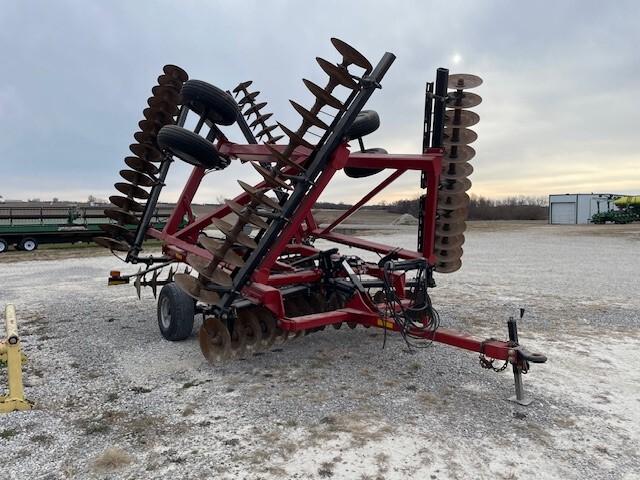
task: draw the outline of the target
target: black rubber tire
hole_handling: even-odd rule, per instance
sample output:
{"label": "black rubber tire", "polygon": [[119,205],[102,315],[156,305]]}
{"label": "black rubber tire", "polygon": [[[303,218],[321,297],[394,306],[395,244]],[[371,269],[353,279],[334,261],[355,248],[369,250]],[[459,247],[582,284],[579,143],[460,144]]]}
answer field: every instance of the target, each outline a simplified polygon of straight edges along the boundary
{"label": "black rubber tire", "polygon": [[1,254],[7,251],[9,247],[8,242],[5,240],[1,238],[0,239],[0,254]]}
{"label": "black rubber tire", "polygon": [[38,247],[38,241],[34,238],[30,237],[26,237],[21,240],[19,244],[19,249],[23,251],[31,252],[36,250]]}
{"label": "black rubber tire", "polygon": [[237,104],[231,95],[221,89],[201,80],[189,80],[183,84],[181,91],[182,100],[183,104],[193,111],[201,115],[206,111],[206,118],[219,125],[232,125],[237,120],[238,110]]}
{"label": "black rubber tire", "polygon": [[[351,178],[362,178],[370,176],[378,173],[384,169],[375,169],[355,167],[345,167],[344,171],[347,176]],[[366,149],[361,153],[387,154],[388,153],[385,149],[381,148],[369,148],[371,149]]]}
{"label": "black rubber tire", "polygon": [[[163,286],[158,297],[157,312],[158,325],[161,333],[164,338],[170,341],[179,341],[187,339],[192,334],[195,312],[195,303],[193,299],[185,293],[174,283],[170,283]],[[169,311],[162,311],[166,307]]]}
{"label": "black rubber tire", "polygon": [[362,110],[358,115],[348,130],[346,135],[348,139],[355,139],[363,137],[377,130],[380,126],[380,119],[376,111],[370,110]]}
{"label": "black rubber tire", "polygon": [[159,146],[184,161],[190,164],[208,169],[220,169],[224,168],[228,165],[228,161],[220,157],[214,145],[206,139],[191,131],[181,127],[173,125],[166,125],[160,130],[157,136],[157,142]]}

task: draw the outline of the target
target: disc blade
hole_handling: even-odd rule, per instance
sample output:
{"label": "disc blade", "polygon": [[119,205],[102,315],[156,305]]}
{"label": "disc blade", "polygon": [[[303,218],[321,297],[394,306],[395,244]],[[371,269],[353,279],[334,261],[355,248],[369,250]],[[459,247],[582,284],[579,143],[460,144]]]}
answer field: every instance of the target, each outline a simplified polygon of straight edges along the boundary
{"label": "disc blade", "polygon": [[451,262],[437,262],[435,266],[435,271],[441,273],[452,273],[460,269],[462,265],[462,261],[458,259]]}
{"label": "disc blade", "polygon": [[434,244],[434,247],[436,250],[441,249],[447,249],[459,247],[463,245],[465,241],[465,238],[463,234],[448,236],[436,236]]}
{"label": "disc blade", "polygon": [[154,97],[159,98],[170,103],[178,103],[179,94],[175,89],[168,86],[161,85],[157,85],[152,88],[152,92]]}
{"label": "disc blade", "polygon": [[179,91],[181,89],[183,82],[176,78],[166,74],[161,74],[163,75],[158,76],[157,81],[159,85],[168,86],[173,88]]}
{"label": "disc blade", "polygon": [[448,193],[459,193],[468,191],[472,185],[471,181],[467,178],[463,178],[454,181],[446,180],[441,184],[441,191]]}
{"label": "disc blade", "polygon": [[437,236],[453,236],[461,234],[466,230],[466,222],[463,220],[457,223],[442,223],[439,221],[436,222],[436,226],[435,231]]}
{"label": "disc blade", "polygon": [[344,106],[341,101],[336,98],[319,86],[307,79],[303,79],[304,84],[312,94],[319,101],[324,105],[327,105],[334,108],[338,110],[343,110]]}
{"label": "disc blade", "polygon": [[471,108],[478,105],[482,102],[482,98],[478,95],[471,93],[466,92],[462,93],[458,92],[450,92],[447,97],[446,106],[447,108],[458,109],[462,109]]}
{"label": "disc blade", "polygon": [[443,132],[443,145],[447,146],[452,145],[466,145],[475,142],[477,139],[477,133],[471,129],[463,128],[457,128],[451,129],[445,128]]}
{"label": "disc blade", "polygon": [[463,254],[463,249],[460,247],[453,247],[446,249],[440,249],[435,252],[436,260],[439,262],[451,262],[457,260],[461,258]]}
{"label": "disc blade", "polygon": [[303,172],[305,171],[304,167],[303,167],[282,154],[280,151],[268,144],[265,144],[265,146],[271,153],[275,158],[277,163],[283,165],[291,167]]}
{"label": "disc blade", "polygon": [[248,117],[254,113],[258,113],[260,109],[261,109],[267,105],[267,102],[261,102],[254,105],[248,109],[244,112],[244,116]]}
{"label": "disc blade", "polygon": [[256,171],[263,177],[265,181],[270,187],[275,188],[281,188],[286,190],[290,190],[293,188],[283,180],[277,176],[279,172],[271,170],[253,162],[250,162]]}
{"label": "disc blade", "polygon": [[241,231],[237,232],[238,233],[233,232],[234,228],[228,223],[220,219],[212,218],[212,224],[228,237],[227,238],[235,243],[238,243],[248,248],[253,249],[257,248],[257,245],[254,239],[250,237],[245,233]]}
{"label": "disc blade", "polygon": [[162,124],[167,124],[173,122],[173,117],[167,112],[161,109],[155,109],[150,107],[143,110],[143,116],[148,120]]}
{"label": "disc blade", "polygon": [[129,243],[133,242],[134,238],[134,232],[121,225],[109,223],[110,224],[103,224],[99,225],[100,229],[113,238],[119,239],[123,239]]}
{"label": "disc blade", "polygon": [[250,307],[238,310],[235,326],[243,329],[246,338],[245,345],[247,352],[252,353],[260,350],[262,343],[262,328],[257,316],[254,312],[255,309]]}
{"label": "disc blade", "polygon": [[262,190],[257,189],[246,183],[238,179],[239,184],[248,195],[257,203],[273,209],[279,211],[283,209],[276,201],[264,194]]}
{"label": "disc blade", "polygon": [[341,85],[352,90],[358,88],[358,84],[351,76],[348,72],[347,68],[343,66],[338,66],[320,57],[316,57],[316,60],[324,72],[332,79]]}
{"label": "disc blade", "polygon": [[275,318],[266,308],[257,308],[256,312],[262,333],[260,345],[262,349],[267,349],[271,347],[275,341],[277,333],[276,330],[277,323]]}
{"label": "disc blade", "polygon": [[254,91],[256,92],[249,93],[242,98],[237,102],[239,106],[242,106],[249,102],[251,102],[255,100],[260,93],[260,91]]}
{"label": "disc blade", "polygon": [[472,147],[465,145],[450,145],[445,148],[445,153],[443,157],[443,161],[451,163],[466,162],[470,160],[475,157],[476,152]]}
{"label": "disc blade", "polygon": [[158,168],[152,163],[141,159],[137,157],[130,157],[125,157],[125,162],[127,166],[134,170],[145,174],[152,175],[156,175],[158,172]]}
{"label": "disc blade", "polygon": [[437,209],[445,209],[454,210],[465,207],[469,204],[470,198],[468,194],[464,193],[451,194],[444,191],[440,191],[438,195],[438,200]]}
{"label": "disc blade", "polygon": [[261,229],[265,229],[268,228],[268,224],[260,217],[252,213],[245,211],[245,208],[232,200],[228,200],[225,202],[233,212],[240,218],[241,218],[248,223],[250,223]]}
{"label": "disc blade", "polygon": [[168,64],[163,67],[163,71],[165,74],[182,82],[188,81],[188,75],[186,71],[179,67],[171,64]]}
{"label": "disc blade", "polygon": [[93,241],[99,245],[114,251],[119,251],[128,252],[130,248],[129,244],[123,241],[107,237],[94,237]]}
{"label": "disc blade", "polygon": [[152,96],[147,99],[147,103],[150,108],[162,110],[173,116],[175,116],[178,112],[178,106],[175,104],[171,104],[162,99],[158,98]]}
{"label": "disc blade", "polygon": [[324,130],[327,130],[329,127],[326,123],[321,120],[315,115],[305,108],[293,100],[289,100],[291,104],[294,108],[303,118],[307,122],[312,125]]}
{"label": "disc blade", "polygon": [[249,125],[250,128],[254,128],[260,124],[264,124],[269,118],[273,116],[273,113],[268,113],[266,114],[257,116],[255,120],[250,124]]}
{"label": "disc blade", "polygon": [[277,122],[283,132],[289,137],[291,144],[303,146],[312,150],[316,147],[306,140],[299,134],[290,130],[285,126]]}
{"label": "disc blade", "polygon": [[184,292],[196,300],[209,305],[216,304],[220,298],[216,292],[205,289],[196,278],[186,273],[176,273],[174,276],[174,282]]}
{"label": "disc blade", "polygon": [[156,143],[156,135],[154,134],[149,133],[149,132],[138,131],[134,133],[134,139],[139,143],[143,144],[148,144],[155,147]]}
{"label": "disc blade", "polygon": [[469,110],[463,110],[459,109],[457,110],[446,110],[445,115],[444,124],[445,128],[454,128],[469,127],[475,125],[479,123],[480,117],[477,113]]}
{"label": "disc blade", "polygon": [[265,142],[265,144],[274,144],[278,141],[284,138],[284,135],[279,135],[272,138]]}
{"label": "disc blade", "polygon": [[255,134],[256,138],[258,138],[258,139],[263,136],[268,134],[274,130],[278,128],[278,125],[272,125],[264,128]]}
{"label": "disc blade", "polygon": [[458,90],[475,88],[481,85],[483,81],[480,77],[470,74],[449,74],[448,79],[448,89],[456,89]]}
{"label": "disc blade", "polygon": [[468,177],[473,173],[473,168],[471,164],[464,162],[466,163],[451,163],[447,165],[443,165],[443,170],[440,176],[441,179],[450,180],[457,180]]}
{"label": "disc blade", "polygon": [[141,199],[145,200],[149,198],[149,193],[143,189],[138,186],[128,183],[123,182],[119,182],[114,185],[117,190],[125,195],[129,197]]}
{"label": "disc blade", "polygon": [[235,87],[232,91],[234,94],[238,94],[240,92],[245,89],[253,83],[252,79],[248,81],[242,82]]}
{"label": "disc blade", "polygon": [[216,239],[214,239],[201,235],[199,238],[199,242],[204,248],[217,257],[222,259],[225,263],[235,267],[242,267],[245,263],[241,256],[236,253],[231,249],[226,249],[226,252],[223,252],[224,242]]}
{"label": "disc blade", "polygon": [[149,177],[141,173],[131,170],[121,170],[120,175],[122,178],[135,185],[146,187],[150,187],[155,185],[156,181]]}
{"label": "disc blade", "polygon": [[108,198],[112,204],[121,209],[133,212],[142,212],[145,208],[140,204],[131,198],[115,195],[113,195]]}
{"label": "disc blade", "polygon": [[148,161],[155,162],[161,161],[162,157],[162,153],[156,148],[148,144],[142,144],[136,143],[129,146],[130,151],[135,155],[143,159]]}
{"label": "disc blade", "polygon": [[138,121],[138,125],[141,131],[150,135],[157,135],[158,132],[163,125],[161,122],[152,120],[145,120]]}
{"label": "disc blade", "polygon": [[202,353],[210,364],[218,364],[230,358],[231,352],[231,338],[228,329],[220,319],[216,317],[208,316],[204,320],[199,332],[199,342]]}
{"label": "disc blade", "polygon": [[373,68],[370,62],[358,51],[356,49],[345,42],[337,38],[331,38],[331,42],[336,49],[343,57],[345,66],[352,64],[356,65],[364,69],[366,73],[369,73]]}
{"label": "disc blade", "polygon": [[210,269],[210,264],[211,262],[207,259],[194,254],[188,254],[186,260],[189,265],[202,276],[206,278],[209,281],[224,286],[232,286],[233,281],[230,275],[219,268]]}
{"label": "disc blade", "polygon": [[138,225],[138,218],[134,215],[127,211],[117,208],[108,208],[104,210],[105,216],[114,220],[123,225]]}

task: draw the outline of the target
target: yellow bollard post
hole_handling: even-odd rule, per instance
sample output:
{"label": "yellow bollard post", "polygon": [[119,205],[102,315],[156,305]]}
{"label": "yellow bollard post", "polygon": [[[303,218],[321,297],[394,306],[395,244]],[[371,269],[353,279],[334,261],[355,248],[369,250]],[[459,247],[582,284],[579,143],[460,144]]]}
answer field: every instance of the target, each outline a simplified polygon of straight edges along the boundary
{"label": "yellow bollard post", "polygon": [[24,398],[24,391],[22,379],[22,358],[18,333],[15,309],[14,305],[8,304],[5,310],[6,340],[0,348],[0,352],[6,355],[6,359],[8,374],[8,395],[4,396],[0,396],[0,413],[10,412],[16,410],[27,410],[32,408],[32,404]]}

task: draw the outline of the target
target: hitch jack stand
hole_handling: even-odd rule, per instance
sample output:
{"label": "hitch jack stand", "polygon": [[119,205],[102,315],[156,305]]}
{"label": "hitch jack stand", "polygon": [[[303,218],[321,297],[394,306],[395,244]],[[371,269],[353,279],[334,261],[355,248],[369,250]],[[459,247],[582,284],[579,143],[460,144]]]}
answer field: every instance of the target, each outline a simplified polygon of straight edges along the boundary
{"label": "hitch jack stand", "polygon": [[[508,400],[524,406],[529,406],[532,402],[532,398],[525,394],[522,379],[523,364],[526,364],[526,360],[524,360],[520,354],[519,350],[515,349],[510,352],[510,361],[512,365],[515,387],[515,395],[511,396]],[[518,342],[517,322],[514,317],[510,317],[507,323],[509,338],[511,344],[517,346]],[[525,311],[524,308],[520,308],[520,318],[522,319]]]}

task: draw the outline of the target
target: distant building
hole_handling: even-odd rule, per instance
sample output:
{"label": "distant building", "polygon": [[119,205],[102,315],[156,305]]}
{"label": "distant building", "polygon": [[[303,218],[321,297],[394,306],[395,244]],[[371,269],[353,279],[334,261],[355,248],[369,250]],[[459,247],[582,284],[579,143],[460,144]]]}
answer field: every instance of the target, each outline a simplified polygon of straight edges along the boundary
{"label": "distant building", "polygon": [[617,209],[614,203],[614,199],[622,195],[617,194],[591,193],[589,194],[559,194],[549,195],[549,224],[589,224],[592,216],[597,213],[605,212]]}

